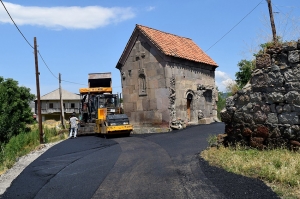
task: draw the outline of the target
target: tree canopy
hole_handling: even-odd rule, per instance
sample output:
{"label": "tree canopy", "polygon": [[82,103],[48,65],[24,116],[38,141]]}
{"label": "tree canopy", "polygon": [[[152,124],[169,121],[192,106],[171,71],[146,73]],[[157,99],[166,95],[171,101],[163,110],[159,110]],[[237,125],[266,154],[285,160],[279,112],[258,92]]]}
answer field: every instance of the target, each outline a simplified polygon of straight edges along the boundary
{"label": "tree canopy", "polygon": [[26,125],[33,122],[33,116],[31,112],[30,103],[34,100],[35,96],[30,93],[30,89],[22,86],[18,86],[18,82],[10,78],[6,79],[0,76],[0,143],[7,143],[12,136],[17,135],[22,132],[28,132],[29,130]]}
{"label": "tree canopy", "polygon": [[239,71],[235,73],[236,78],[235,82],[236,81],[239,88],[242,88],[247,84],[251,77],[252,70],[253,70],[255,66],[254,61],[245,60],[241,60],[238,64],[239,68]]}

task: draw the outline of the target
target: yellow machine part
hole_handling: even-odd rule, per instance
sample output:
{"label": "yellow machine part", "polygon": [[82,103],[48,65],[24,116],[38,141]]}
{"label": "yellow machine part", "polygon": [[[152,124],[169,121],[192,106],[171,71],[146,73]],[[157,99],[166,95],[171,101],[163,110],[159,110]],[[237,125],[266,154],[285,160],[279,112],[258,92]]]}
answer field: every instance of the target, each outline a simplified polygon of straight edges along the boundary
{"label": "yellow machine part", "polygon": [[125,125],[111,126],[107,126],[105,120],[99,119],[96,120],[96,125],[94,130],[96,133],[105,134],[120,134],[125,133],[125,134],[129,133],[133,130],[133,126],[131,124]]}
{"label": "yellow machine part", "polygon": [[99,120],[103,120],[103,122],[106,118],[107,112],[107,108],[99,108],[98,111],[98,118]]}
{"label": "yellow machine part", "polygon": [[112,93],[112,88],[110,87],[95,87],[91,88],[80,88],[79,91],[81,94],[96,93]]}

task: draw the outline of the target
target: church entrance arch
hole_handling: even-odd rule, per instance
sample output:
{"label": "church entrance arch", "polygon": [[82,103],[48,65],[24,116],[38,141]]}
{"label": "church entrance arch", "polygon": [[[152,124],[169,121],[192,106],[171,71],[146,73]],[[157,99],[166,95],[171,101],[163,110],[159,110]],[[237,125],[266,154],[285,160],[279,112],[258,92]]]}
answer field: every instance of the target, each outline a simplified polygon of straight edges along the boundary
{"label": "church entrance arch", "polygon": [[193,94],[190,92],[188,92],[186,96],[186,98],[187,102],[186,100],[187,108],[187,119],[189,123],[192,119],[192,110],[193,106],[191,105],[193,105],[192,100],[193,102]]}

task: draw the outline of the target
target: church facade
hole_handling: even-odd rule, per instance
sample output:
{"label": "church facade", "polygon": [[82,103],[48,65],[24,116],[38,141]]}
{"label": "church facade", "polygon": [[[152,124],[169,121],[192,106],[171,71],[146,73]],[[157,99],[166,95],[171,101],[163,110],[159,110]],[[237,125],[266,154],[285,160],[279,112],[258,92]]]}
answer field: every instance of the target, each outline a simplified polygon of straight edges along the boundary
{"label": "church facade", "polygon": [[130,121],[134,127],[137,134],[140,130],[152,132],[168,131],[172,128],[180,128],[188,124],[211,123],[217,116],[217,109],[216,105],[217,97],[217,93],[215,83],[215,69],[219,66],[190,39],[161,31],[137,24],[117,64],[116,68],[120,70],[122,86],[123,103],[124,111],[129,117]]}

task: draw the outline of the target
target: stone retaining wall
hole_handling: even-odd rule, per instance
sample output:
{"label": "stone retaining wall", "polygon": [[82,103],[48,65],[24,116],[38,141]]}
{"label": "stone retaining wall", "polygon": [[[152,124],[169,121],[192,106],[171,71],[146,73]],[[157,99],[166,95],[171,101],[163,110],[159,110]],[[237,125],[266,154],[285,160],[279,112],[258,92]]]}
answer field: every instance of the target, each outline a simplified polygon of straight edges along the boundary
{"label": "stone retaining wall", "polygon": [[263,54],[256,56],[256,68],[253,72],[250,82],[241,90],[234,95],[226,99],[226,108],[221,113],[221,119],[225,124],[224,144],[235,143],[239,143],[260,149],[269,148],[275,148],[284,146],[294,148],[299,148],[300,144],[300,52],[300,38],[297,42],[293,41],[284,43],[279,45],[267,48]]}

